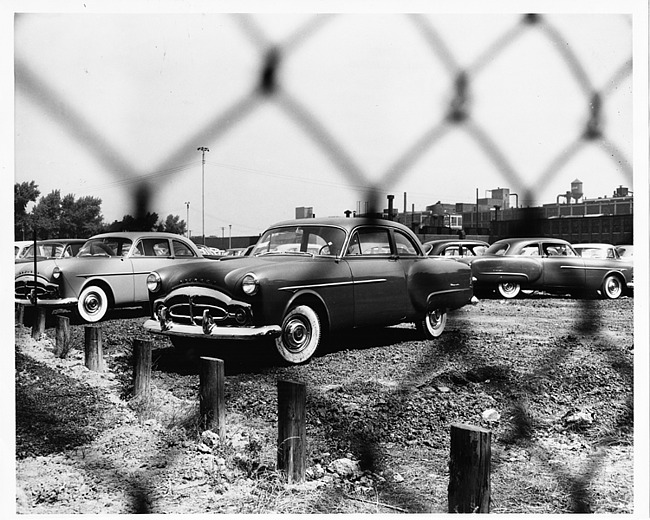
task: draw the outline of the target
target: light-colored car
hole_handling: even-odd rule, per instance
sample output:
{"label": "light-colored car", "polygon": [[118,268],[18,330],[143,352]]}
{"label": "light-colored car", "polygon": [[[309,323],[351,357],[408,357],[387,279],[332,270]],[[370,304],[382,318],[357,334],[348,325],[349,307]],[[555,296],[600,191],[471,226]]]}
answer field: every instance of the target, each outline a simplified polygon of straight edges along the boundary
{"label": "light-colored car", "polygon": [[[36,247],[37,253],[37,261],[40,261],[51,258],[68,258],[76,256],[80,249],[87,239],[49,239],[45,240],[37,241]],[[33,241],[24,251],[21,256],[14,261],[17,263],[34,262],[34,246]]]}
{"label": "light-colored car", "polygon": [[572,244],[575,251],[581,256],[585,258],[616,259],[620,258],[620,256],[616,249],[613,245],[604,243],[578,243],[576,244]]}
{"label": "light-colored car", "polygon": [[416,235],[408,228],[392,221],[350,218],[297,219],[280,223],[265,231],[248,255],[225,256],[220,260],[206,260],[156,270],[148,276],[152,315],[144,326],[146,330],[168,336],[176,347],[196,344],[218,349],[221,343],[259,338],[273,338],[278,353],[285,362],[295,364],[306,362],[316,353],[324,335],[331,331],[372,326],[379,327],[405,322],[415,323],[422,336],[431,338],[439,336],[445,328],[448,310],[458,308],[470,302],[472,297],[471,268],[453,259],[426,256]]}
{"label": "light-colored car", "polygon": [[630,244],[624,244],[626,245],[622,245],[616,246],[616,249],[620,257],[632,259],[633,258],[633,254],[634,246]]}
{"label": "light-colored car", "polygon": [[615,258],[590,258],[580,256],[572,246],[565,240],[553,238],[512,238],[500,240],[492,244],[483,255],[470,262],[475,283],[475,291],[496,289],[503,298],[514,298],[525,290],[542,290],[553,293],[590,294],[598,292],[604,297],[610,299],[617,299],[627,290],[632,290],[634,286],[632,265]]}
{"label": "light-colored car", "polygon": [[74,258],[44,260],[37,263],[37,274],[32,263],[16,264],[15,283],[15,303],[32,306],[36,303],[49,309],[68,307],[75,307],[80,317],[87,322],[96,322],[102,319],[110,308],[115,307],[146,304],[148,300],[146,278],[151,271],[167,266],[177,266],[201,258],[201,254],[193,243],[180,235],[156,232],[123,232],[99,234],[87,240]]}
{"label": "light-colored car", "polygon": [[27,248],[31,245],[33,245],[33,241],[16,241],[15,244],[15,259],[17,259],[21,258]]}

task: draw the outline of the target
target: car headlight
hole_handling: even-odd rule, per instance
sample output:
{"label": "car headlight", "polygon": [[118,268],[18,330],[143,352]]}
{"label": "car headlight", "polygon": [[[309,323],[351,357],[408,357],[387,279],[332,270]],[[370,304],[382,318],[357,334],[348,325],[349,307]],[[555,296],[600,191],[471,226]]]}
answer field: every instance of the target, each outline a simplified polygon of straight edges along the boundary
{"label": "car headlight", "polygon": [[59,267],[57,266],[55,266],[52,273],[52,277],[54,280],[58,280],[59,279],[61,275],[61,271]]}
{"label": "car headlight", "polygon": [[147,287],[150,292],[154,293],[160,290],[161,286],[161,276],[155,271],[150,273],[147,277]]}
{"label": "car headlight", "polygon": [[257,293],[259,289],[259,281],[257,277],[252,273],[248,273],[243,277],[242,282],[242,289],[246,295],[253,295]]}

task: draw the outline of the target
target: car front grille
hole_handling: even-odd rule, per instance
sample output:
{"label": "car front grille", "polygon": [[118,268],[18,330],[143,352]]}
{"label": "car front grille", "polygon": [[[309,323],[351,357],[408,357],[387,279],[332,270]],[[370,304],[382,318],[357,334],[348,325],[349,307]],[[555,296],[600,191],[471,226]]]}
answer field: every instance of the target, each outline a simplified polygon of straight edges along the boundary
{"label": "car front grille", "polygon": [[161,304],[166,308],[166,319],[173,323],[202,326],[206,312],[216,326],[252,326],[252,311],[249,304],[233,300],[226,295],[218,291],[198,287],[196,291],[186,288],[172,292]]}
{"label": "car front grille", "polygon": [[33,278],[27,279],[24,278],[15,280],[15,298],[20,299],[28,299],[32,295],[32,291],[35,289],[37,299],[48,300],[60,298],[59,291],[59,287],[56,285],[43,283],[40,279],[35,283]]}

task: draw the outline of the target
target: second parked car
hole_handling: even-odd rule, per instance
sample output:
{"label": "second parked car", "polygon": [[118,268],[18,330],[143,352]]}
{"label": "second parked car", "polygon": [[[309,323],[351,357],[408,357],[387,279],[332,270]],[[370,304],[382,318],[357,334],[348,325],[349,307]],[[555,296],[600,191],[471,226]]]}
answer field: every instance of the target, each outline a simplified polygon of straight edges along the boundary
{"label": "second parked car", "polygon": [[522,290],[542,290],[555,293],[588,294],[600,293],[604,298],[615,299],[621,296],[625,290],[634,288],[632,267],[616,259],[581,257],[566,240],[551,238],[512,238],[497,241],[488,248],[484,255],[471,261],[472,272],[475,280],[475,290],[496,290],[503,298],[513,298],[519,295]]}
{"label": "second parked car", "polygon": [[49,259],[38,262],[36,274],[32,263],[16,264],[15,283],[15,303],[30,306],[36,304],[49,308],[75,307],[79,315],[85,322],[96,322],[102,319],[110,308],[131,305],[142,305],[148,302],[146,279],[149,273],[164,266],[176,265],[198,259],[201,255],[193,243],[180,235],[156,232],[123,232],[96,235],[85,242],[76,257],[68,259]]}

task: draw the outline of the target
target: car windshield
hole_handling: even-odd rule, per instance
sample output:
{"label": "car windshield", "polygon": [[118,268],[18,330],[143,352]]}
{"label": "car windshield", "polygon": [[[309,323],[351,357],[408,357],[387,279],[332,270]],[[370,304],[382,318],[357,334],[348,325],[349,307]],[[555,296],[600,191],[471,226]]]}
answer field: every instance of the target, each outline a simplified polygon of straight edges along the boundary
{"label": "car windshield", "polygon": [[328,226],[314,226],[306,225],[288,227],[274,228],[266,231],[251,251],[250,255],[255,256],[265,254],[308,254],[337,256],[340,252],[345,239],[345,232],[339,228]]}
{"label": "car windshield", "polygon": [[131,239],[115,237],[107,237],[105,238],[88,240],[81,248],[77,256],[81,257],[88,256],[126,256],[131,248],[132,243]]}

